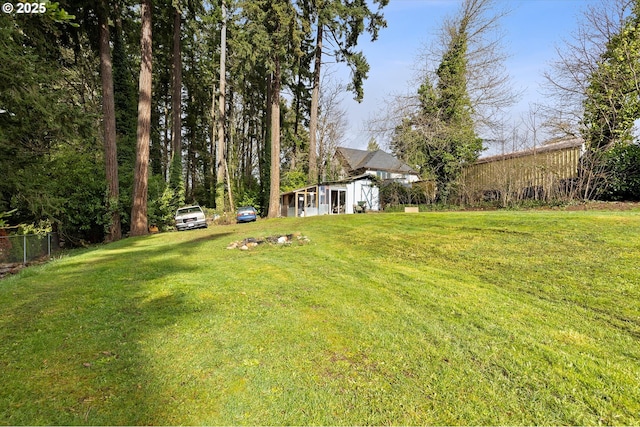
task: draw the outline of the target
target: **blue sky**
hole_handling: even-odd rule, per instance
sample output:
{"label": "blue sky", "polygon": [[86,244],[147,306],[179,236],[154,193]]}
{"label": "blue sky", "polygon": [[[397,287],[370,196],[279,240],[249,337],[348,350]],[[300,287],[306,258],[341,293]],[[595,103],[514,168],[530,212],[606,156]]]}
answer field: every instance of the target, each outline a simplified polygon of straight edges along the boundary
{"label": "blue sky", "polygon": [[[361,47],[371,66],[369,77],[364,86],[365,96],[361,105],[354,101],[350,94],[345,94],[343,102],[349,122],[345,145],[354,148],[365,149],[371,135],[364,129],[366,119],[378,111],[385,97],[390,94],[416,91],[410,85],[415,73],[417,59],[424,46],[432,42],[445,17],[453,16],[460,6],[460,0],[391,0],[383,11],[389,27],[381,30],[378,41],[370,43],[367,37],[362,37]],[[511,116],[515,119],[528,110],[529,103],[544,102],[540,94],[540,85],[543,81],[543,73],[550,69],[549,64],[557,58],[556,48],[562,45],[563,40],[569,39],[576,28],[581,12],[590,4],[594,4],[601,0],[498,0],[497,4],[512,10],[501,22],[501,29],[504,34],[504,50],[510,56],[506,64],[515,90],[523,92],[520,102],[514,106]],[[348,72],[343,65],[339,65],[338,77],[348,82]],[[386,141],[378,141],[382,146]]]}

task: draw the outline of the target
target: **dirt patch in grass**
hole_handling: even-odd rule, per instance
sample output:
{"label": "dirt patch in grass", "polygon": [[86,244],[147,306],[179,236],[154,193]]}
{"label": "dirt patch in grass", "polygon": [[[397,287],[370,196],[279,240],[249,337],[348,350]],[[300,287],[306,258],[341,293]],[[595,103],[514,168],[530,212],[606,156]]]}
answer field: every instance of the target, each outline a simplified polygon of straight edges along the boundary
{"label": "dirt patch in grass", "polygon": [[251,237],[239,241],[231,242],[227,247],[227,249],[235,249],[246,250],[266,243],[273,245],[289,245],[296,243],[301,245],[304,244],[309,243],[309,239],[299,233],[292,233],[294,234],[278,235],[257,238]]}

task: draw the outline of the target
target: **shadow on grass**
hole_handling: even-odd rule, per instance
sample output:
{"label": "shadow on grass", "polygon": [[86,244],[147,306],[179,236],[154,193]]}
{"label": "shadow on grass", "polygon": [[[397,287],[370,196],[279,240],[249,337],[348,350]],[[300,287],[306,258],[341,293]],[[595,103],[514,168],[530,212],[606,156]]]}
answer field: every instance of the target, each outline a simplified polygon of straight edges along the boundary
{"label": "shadow on grass", "polygon": [[165,424],[170,422],[162,416],[166,395],[160,392],[163,380],[156,377],[152,359],[148,355],[148,337],[192,315],[195,309],[185,292],[172,285],[171,275],[187,273],[197,268],[188,259],[198,254],[207,243],[223,238],[231,233],[200,235],[174,245],[164,240],[157,246],[143,238],[133,242],[124,242],[81,254],[63,262],[28,272],[0,285],[0,369],[3,373],[3,386],[0,390],[0,424],[11,425],[126,425]]}

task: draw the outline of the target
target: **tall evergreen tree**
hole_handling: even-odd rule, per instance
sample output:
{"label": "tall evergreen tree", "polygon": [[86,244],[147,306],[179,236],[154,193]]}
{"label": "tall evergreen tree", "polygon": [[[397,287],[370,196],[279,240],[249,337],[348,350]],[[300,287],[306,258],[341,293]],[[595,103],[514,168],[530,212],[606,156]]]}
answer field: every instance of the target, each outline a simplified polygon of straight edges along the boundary
{"label": "tall evergreen tree", "polygon": [[[123,16],[123,5],[118,2],[114,2],[111,16],[114,23],[114,31],[110,34],[113,41],[112,59],[113,65],[113,78],[118,156],[118,162],[121,167],[120,172],[127,172],[132,175],[135,159],[137,114],[137,86],[136,77],[133,68],[131,55],[127,51],[127,43],[123,21],[127,19]],[[130,186],[131,182],[124,181],[121,173],[120,182]],[[121,191],[126,189],[121,187]]]}
{"label": "tall evergreen tree", "polygon": [[319,98],[321,75],[322,53],[323,45],[324,25],[318,20],[316,36],[316,43],[314,57],[314,72],[312,82],[312,92],[309,129],[309,183],[315,183],[318,179],[317,141]]}
{"label": "tall evergreen tree", "polygon": [[280,93],[286,72],[292,70],[298,59],[303,53],[300,48],[303,37],[307,34],[309,29],[302,24],[298,11],[291,0],[267,0],[251,1],[247,0],[242,3],[243,14],[247,18],[244,26],[247,36],[251,41],[253,50],[252,55],[264,58],[268,83],[268,99],[267,106],[269,119],[268,142],[270,146],[270,176],[268,217],[277,217],[280,213],[279,203],[280,183],[280,139],[281,135],[280,122],[280,106],[281,98]]}
{"label": "tall evergreen tree", "polygon": [[227,32],[227,17],[226,0],[221,0],[222,22],[220,33],[220,49],[219,72],[219,91],[216,128],[217,126],[217,140],[216,151],[217,169],[215,195],[216,208],[221,211],[225,210],[224,185],[227,168],[227,152],[225,144],[225,126],[224,126],[226,107],[226,52],[227,46],[226,42]]}
{"label": "tall evergreen tree", "polygon": [[138,119],[136,157],[134,180],[133,203],[131,217],[131,235],[136,236],[148,234],[147,204],[149,153],[150,139],[151,109],[152,77],[152,19],[151,0],[143,0],[141,6],[142,27],[141,32],[141,58],[139,88]]}
{"label": "tall evergreen tree", "polygon": [[108,12],[106,2],[102,1],[97,6],[97,10],[99,25],[99,33],[100,69],[102,88],[103,121],[105,165],[107,184],[107,210],[110,214],[108,241],[118,241],[121,237],[121,224],[119,202],[119,188],[116,133],[115,108],[109,25],[108,20]]}
{"label": "tall evergreen tree", "polygon": [[[100,92],[99,59],[96,54],[98,33],[94,14],[90,25],[86,25],[85,16],[72,16],[56,4],[44,14],[28,16],[0,14],[0,171],[0,211],[18,208],[11,221],[30,223],[48,220],[62,233],[70,245],[81,240],[94,242],[103,241],[104,234],[105,171],[100,141]],[[88,27],[97,30],[88,35]],[[75,26],[68,25],[68,21],[75,21]]]}
{"label": "tall evergreen tree", "polygon": [[316,25],[316,43],[314,55],[314,68],[312,84],[312,93],[309,131],[310,135],[309,156],[309,182],[316,182],[318,178],[317,169],[317,147],[318,105],[321,76],[322,55],[325,30],[325,26],[337,48],[335,55],[338,61],[347,63],[351,70],[352,81],[349,87],[355,94],[355,98],[359,103],[363,97],[363,82],[368,77],[369,65],[361,51],[356,51],[359,37],[366,30],[371,36],[372,41],[377,40],[379,29],[386,27],[386,22],[381,12],[382,8],[388,4],[388,0],[374,0],[378,5],[378,11],[372,12],[366,0],[347,1],[341,0],[313,0],[312,8],[317,16]]}
{"label": "tall evergreen tree", "polygon": [[182,77],[182,54],[181,43],[182,13],[179,2],[173,3],[173,16],[172,63],[172,92],[171,96],[172,104],[172,133],[170,176],[170,183],[175,191],[180,191],[182,183]]}

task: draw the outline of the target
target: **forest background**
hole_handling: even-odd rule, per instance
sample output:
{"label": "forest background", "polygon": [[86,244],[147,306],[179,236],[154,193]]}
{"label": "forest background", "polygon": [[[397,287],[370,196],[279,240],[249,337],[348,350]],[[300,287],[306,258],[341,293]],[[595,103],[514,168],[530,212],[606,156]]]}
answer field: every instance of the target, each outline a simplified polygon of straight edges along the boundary
{"label": "forest background", "polygon": [[[149,225],[169,228],[176,206],[194,201],[223,213],[238,205],[255,204],[264,215],[277,216],[279,191],[336,177],[330,157],[344,136],[346,125],[339,100],[346,91],[361,101],[369,64],[358,46],[364,38],[375,41],[386,24],[383,13],[387,1],[236,0],[223,2],[164,0],[142,2],[91,0],[48,2],[36,13],[0,13],[0,171],[0,224],[28,224],[60,231],[69,242],[116,240],[126,234],[146,234]],[[516,100],[505,72],[501,40],[491,37],[504,13],[493,0],[462,0],[458,14],[443,22],[439,39],[425,54],[431,60],[412,96],[400,96],[388,104],[387,115],[370,127],[389,135],[392,152],[419,169],[424,178],[439,183],[441,200],[452,200],[461,167],[479,157],[481,128],[500,129],[496,116]],[[559,99],[567,100],[565,89],[575,94],[572,107],[554,125],[554,131],[583,136],[594,152],[617,148],[616,159],[638,156],[631,129],[638,116],[637,63],[639,6],[637,1],[613,0],[589,11],[584,28],[607,31],[590,46],[582,46],[591,70],[582,70],[576,87],[561,82],[572,70],[557,68],[548,75]],[[327,80],[322,67],[329,59],[349,69],[350,81],[345,85]],[[570,54],[581,55],[580,46],[568,45],[557,64],[567,64]],[[604,108],[613,98],[626,101]]]}

